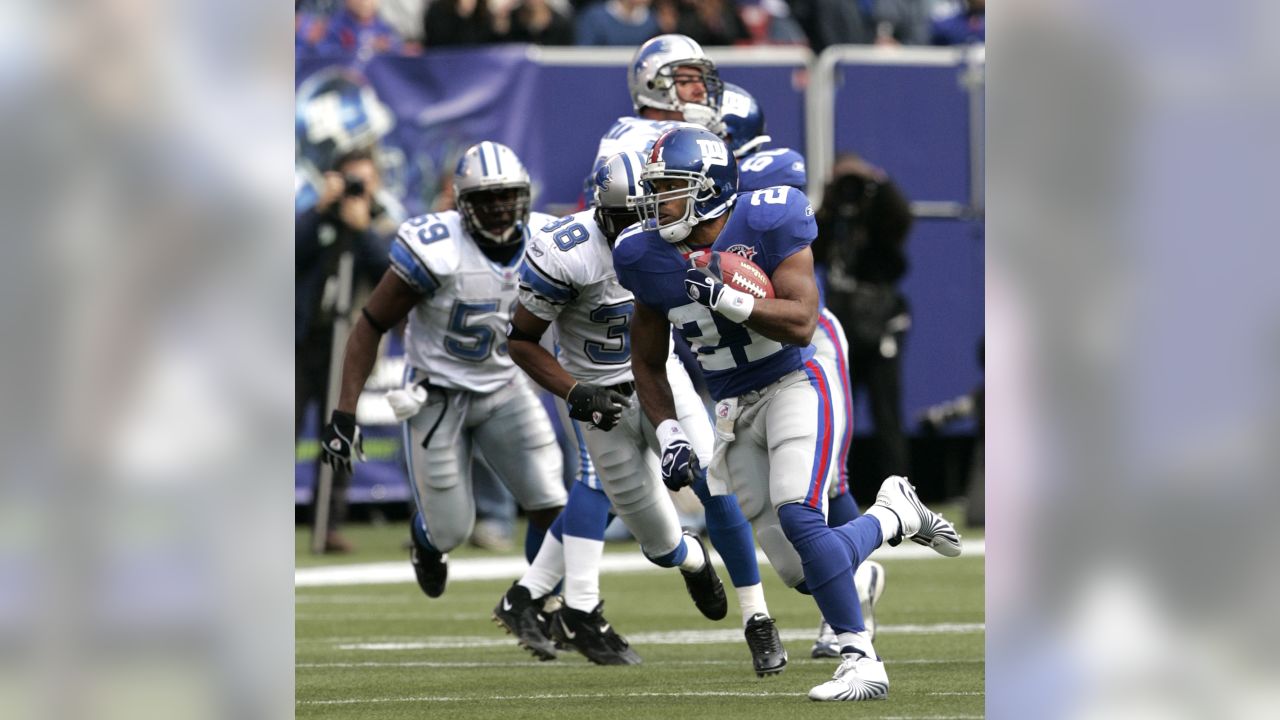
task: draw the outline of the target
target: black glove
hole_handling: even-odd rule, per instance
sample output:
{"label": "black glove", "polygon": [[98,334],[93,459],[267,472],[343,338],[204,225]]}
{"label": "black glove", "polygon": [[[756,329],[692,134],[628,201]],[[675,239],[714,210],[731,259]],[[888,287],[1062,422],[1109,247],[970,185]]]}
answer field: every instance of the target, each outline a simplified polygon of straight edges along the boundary
{"label": "black glove", "polygon": [[677,492],[683,487],[692,485],[704,476],[704,472],[696,455],[693,451],[691,444],[685,439],[678,439],[664,447],[661,456],[661,471],[664,484],[673,492]]}
{"label": "black glove", "polygon": [[322,460],[332,466],[334,471],[343,470],[351,473],[353,449],[356,458],[366,460],[362,445],[361,435],[354,414],[333,410],[330,421],[323,431],[321,440]]}
{"label": "black glove", "polygon": [[631,400],[626,396],[609,388],[583,383],[576,383],[566,397],[570,418],[584,422],[588,422],[603,431],[611,430],[620,419],[623,409],[631,406]]}

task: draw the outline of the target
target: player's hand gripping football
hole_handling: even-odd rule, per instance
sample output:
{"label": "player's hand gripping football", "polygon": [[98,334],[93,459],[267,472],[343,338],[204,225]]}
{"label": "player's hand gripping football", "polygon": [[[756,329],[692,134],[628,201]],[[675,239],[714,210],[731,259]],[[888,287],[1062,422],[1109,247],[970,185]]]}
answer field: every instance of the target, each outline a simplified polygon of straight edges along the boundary
{"label": "player's hand gripping football", "polygon": [[321,440],[322,460],[330,465],[335,471],[344,470],[348,473],[352,471],[352,455],[363,461],[367,459],[363,450],[361,436],[354,414],[333,410],[330,421],[323,431]]}
{"label": "player's hand gripping football", "polygon": [[588,422],[603,431],[612,429],[620,419],[624,409],[631,406],[631,399],[613,389],[585,383],[576,383],[566,397],[570,418],[584,422]]}
{"label": "player's hand gripping football", "polygon": [[686,272],[685,284],[688,297],[735,322],[742,323],[749,317],[754,305],[755,297],[728,286],[721,278],[720,253],[712,251],[706,265],[700,265],[691,260],[691,266]]}
{"label": "player's hand gripping football", "polygon": [[663,482],[673,493],[684,487],[692,485],[703,477],[704,473],[687,437],[675,420],[667,420],[659,425],[656,433],[661,444],[661,470]]}

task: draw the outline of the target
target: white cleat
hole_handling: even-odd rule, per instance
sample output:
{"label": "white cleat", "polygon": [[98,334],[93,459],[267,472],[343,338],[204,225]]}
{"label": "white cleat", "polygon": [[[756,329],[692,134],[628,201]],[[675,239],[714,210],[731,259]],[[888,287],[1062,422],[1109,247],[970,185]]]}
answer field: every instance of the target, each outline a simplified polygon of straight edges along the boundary
{"label": "white cleat", "polygon": [[875,503],[892,511],[900,519],[901,529],[900,535],[885,540],[889,545],[895,546],[907,537],[918,544],[926,546],[947,557],[955,557],[961,554],[960,538],[953,524],[926,507],[920,500],[913,487],[903,476],[891,476],[883,482]]}
{"label": "white cleat", "polygon": [[883,699],[887,697],[889,685],[883,662],[877,659],[873,659],[859,650],[854,649],[844,654],[842,663],[837,669],[832,679],[811,689],[808,694],[809,699],[816,701],[858,701]]}
{"label": "white cleat", "polygon": [[811,650],[811,658],[840,658],[840,646],[836,634],[830,625],[823,619],[820,624],[817,637]]}
{"label": "white cleat", "polygon": [[857,569],[854,574],[854,583],[860,601],[864,625],[871,641],[874,641],[876,634],[875,607],[885,589],[885,570],[881,564],[873,560],[865,560]]}

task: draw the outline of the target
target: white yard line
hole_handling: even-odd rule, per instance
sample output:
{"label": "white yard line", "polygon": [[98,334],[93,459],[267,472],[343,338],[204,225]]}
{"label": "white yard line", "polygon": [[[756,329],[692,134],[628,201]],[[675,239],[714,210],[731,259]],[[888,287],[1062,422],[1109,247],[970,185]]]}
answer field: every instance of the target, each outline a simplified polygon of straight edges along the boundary
{"label": "white yard line", "polygon": [[[413,570],[407,561],[403,561],[300,568],[295,571],[295,587],[320,587],[415,583]],[[523,557],[497,557],[452,560],[449,564],[449,583],[518,578],[528,566]],[[640,552],[628,553],[606,553],[602,560],[600,573],[671,572],[650,563]],[[897,548],[883,547],[876,551],[875,560],[913,560],[942,559],[934,550],[911,543],[904,543]],[[985,540],[963,541],[963,556],[985,557]],[[763,566],[768,564],[767,557],[757,551],[758,562]],[[712,553],[715,562],[723,567],[718,555]]]}
{"label": "white yard line", "polygon": [[[523,701],[540,700],[649,698],[706,697],[774,697],[803,698],[804,693],[752,692],[708,691],[688,691],[682,692],[577,693],[550,693],[467,697],[463,696],[445,696],[425,695],[401,697],[355,698],[324,700],[299,700],[296,705],[350,705],[400,703]],[[982,715],[932,715],[928,716],[890,716],[881,720],[978,720]]]}
{"label": "white yard line", "polygon": [[[581,668],[583,663],[542,662],[530,659],[522,661],[432,661],[298,663],[294,667],[308,669],[443,668],[465,669],[478,668]],[[927,658],[888,659],[889,665],[932,665],[985,663],[985,658],[948,659]],[[740,660],[670,660],[666,661],[651,661],[647,664],[655,666],[739,666],[745,663]],[[832,663],[833,659],[825,658],[814,659],[806,658],[791,658],[790,663],[809,664]],[[984,693],[951,693],[939,692],[929,694],[944,695],[980,695]]]}
{"label": "white yard line", "polygon": [[[375,642],[340,642],[333,647],[342,650],[373,651],[394,651],[456,649],[510,646],[513,642],[509,637],[497,636],[448,636]],[[630,633],[627,637],[632,644],[640,645],[738,644],[744,641],[739,629],[713,629]],[[877,632],[885,634],[915,634],[919,635],[980,633],[985,631],[984,623],[937,623],[939,624],[881,625]],[[780,631],[781,640],[793,642],[812,640],[814,634],[810,630],[789,629]]]}

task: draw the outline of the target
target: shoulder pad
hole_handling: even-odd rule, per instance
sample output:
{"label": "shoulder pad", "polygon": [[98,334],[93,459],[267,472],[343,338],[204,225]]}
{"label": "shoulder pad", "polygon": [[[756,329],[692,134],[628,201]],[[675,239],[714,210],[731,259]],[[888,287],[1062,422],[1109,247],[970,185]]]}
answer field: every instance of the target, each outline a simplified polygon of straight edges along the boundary
{"label": "shoulder pad", "polygon": [[737,207],[747,213],[747,221],[750,228],[760,232],[772,230],[783,225],[794,212],[798,197],[801,210],[809,204],[803,192],[787,186],[775,186],[739,195],[736,201]]}
{"label": "shoulder pad", "polygon": [[397,238],[438,277],[455,274],[461,261],[461,243],[464,233],[460,216],[455,210],[423,215],[410,219],[400,226]]}

